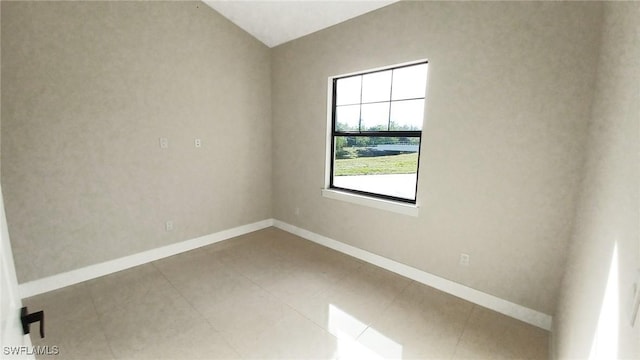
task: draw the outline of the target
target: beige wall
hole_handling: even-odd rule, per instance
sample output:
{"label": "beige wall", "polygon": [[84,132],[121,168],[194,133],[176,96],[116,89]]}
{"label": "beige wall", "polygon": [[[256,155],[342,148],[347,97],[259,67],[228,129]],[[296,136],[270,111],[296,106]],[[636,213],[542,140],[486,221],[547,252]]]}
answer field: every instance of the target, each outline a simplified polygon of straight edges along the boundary
{"label": "beige wall", "polygon": [[[602,24],[602,3],[463,3],[401,2],[270,50],[201,3],[67,2],[1,2],[2,185],[19,280],[24,282],[272,217],[549,314],[554,313],[578,199],[595,84]],[[633,30],[633,11],[608,4],[605,31],[593,119],[591,147],[564,292],[557,311],[557,356],[581,355],[595,322],[592,314],[601,297],[610,253],[592,269],[590,259],[611,250],[607,229],[620,223],[619,246],[625,246],[621,262],[629,270],[640,252],[632,241],[637,210],[638,192],[631,179],[638,179],[637,149],[637,103],[629,100],[638,70],[624,62],[637,56],[637,40],[617,34]],[[419,217],[411,217],[323,198],[327,122],[326,97],[329,76],[423,58],[430,60],[426,123],[420,164]],[[462,268],[457,265],[459,252],[471,254],[471,267]],[[160,150],[158,138],[169,137],[170,149]],[[166,233],[163,223],[173,219],[176,230]],[[203,139],[203,149],[193,148],[195,137]],[[630,210],[620,220],[615,206]],[[625,336],[624,351],[632,351]]]}
{"label": "beige wall", "polygon": [[[19,281],[29,281],[271,217],[271,155],[270,64],[269,49],[201,2],[2,2],[2,185]],[[169,150],[160,150],[159,137],[169,138]],[[175,229],[168,233],[164,228],[166,220],[173,220]],[[193,143],[195,137],[203,139],[203,148],[195,149]]]}
{"label": "beige wall", "polygon": [[[295,225],[548,314],[553,313],[575,209],[577,187],[582,167],[589,111],[593,93],[601,19],[601,3],[473,3],[401,2],[275,48],[272,55],[274,217]],[[327,120],[327,79],[331,76],[423,58],[430,60],[426,120],[423,136],[418,196],[419,218],[406,216],[321,197],[324,182]],[[457,266],[460,252],[470,253],[471,264],[467,269]]]}
{"label": "beige wall", "polygon": [[633,329],[630,324],[632,284],[640,269],[640,157],[640,3],[606,3],[595,99],[590,127],[589,152],[568,262],[567,270],[554,323],[554,357],[561,358],[640,359],[640,318]]}

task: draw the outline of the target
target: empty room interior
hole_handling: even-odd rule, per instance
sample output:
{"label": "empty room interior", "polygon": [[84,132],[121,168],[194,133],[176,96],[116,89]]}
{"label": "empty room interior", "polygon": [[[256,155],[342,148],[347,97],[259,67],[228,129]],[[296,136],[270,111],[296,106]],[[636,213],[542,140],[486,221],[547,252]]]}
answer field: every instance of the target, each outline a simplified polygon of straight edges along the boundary
{"label": "empty room interior", "polygon": [[406,1],[364,2],[282,1],[251,2],[147,1],[46,2],[1,0],[1,60],[2,320],[2,358],[95,359],[227,359],[231,358],[442,359],[640,359],[640,2],[448,2]]}

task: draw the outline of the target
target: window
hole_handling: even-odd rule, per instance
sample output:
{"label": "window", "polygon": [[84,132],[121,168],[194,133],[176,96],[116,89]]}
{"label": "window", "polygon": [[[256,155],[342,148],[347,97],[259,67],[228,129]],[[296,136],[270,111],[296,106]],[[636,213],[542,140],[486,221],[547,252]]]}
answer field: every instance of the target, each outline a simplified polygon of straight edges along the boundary
{"label": "window", "polygon": [[334,78],[332,80],[331,145],[329,188],[372,197],[415,204],[416,200],[419,156],[424,115],[427,72],[427,61]]}

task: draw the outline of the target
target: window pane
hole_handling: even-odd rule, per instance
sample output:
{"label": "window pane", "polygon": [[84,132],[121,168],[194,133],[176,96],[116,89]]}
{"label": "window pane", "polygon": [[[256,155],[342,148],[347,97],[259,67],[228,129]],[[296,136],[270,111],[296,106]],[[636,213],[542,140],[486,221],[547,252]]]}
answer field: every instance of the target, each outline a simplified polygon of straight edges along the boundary
{"label": "window pane", "polygon": [[415,98],[425,97],[427,74],[427,63],[418,65],[395,69],[393,75],[393,79],[392,100]]}
{"label": "window pane", "polygon": [[389,113],[389,105],[388,101],[383,103],[363,104],[361,108],[361,131],[388,131]]}
{"label": "window pane", "polygon": [[391,102],[391,130],[421,130],[422,128],[424,116],[424,99],[418,100],[410,100]]}
{"label": "window pane", "polygon": [[340,106],[336,107],[336,131],[359,131],[360,105],[351,105],[347,106]]}
{"label": "window pane", "polygon": [[418,153],[420,142],[420,138],[384,137],[335,137],[335,149],[333,163],[333,186],[339,188],[362,191],[401,198],[415,201],[415,195],[418,164]]}
{"label": "window pane", "polygon": [[389,101],[391,93],[391,70],[388,71],[378,72],[365,75],[362,78],[362,102],[364,103],[368,102]]}
{"label": "window pane", "polygon": [[336,93],[337,91],[336,105],[355,104],[360,103],[361,87],[361,76],[355,76],[353,77],[345,78],[337,80],[337,86]]}

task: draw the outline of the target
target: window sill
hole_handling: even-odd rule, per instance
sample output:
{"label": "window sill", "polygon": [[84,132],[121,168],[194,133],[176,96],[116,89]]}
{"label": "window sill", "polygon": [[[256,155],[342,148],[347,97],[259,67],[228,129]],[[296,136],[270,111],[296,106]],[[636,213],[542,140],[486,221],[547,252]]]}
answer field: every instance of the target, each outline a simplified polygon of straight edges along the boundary
{"label": "window sill", "polygon": [[393,212],[409,216],[418,217],[418,205],[402,203],[388,200],[374,198],[331,189],[322,189],[322,196],[333,199],[370,207]]}

